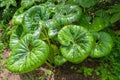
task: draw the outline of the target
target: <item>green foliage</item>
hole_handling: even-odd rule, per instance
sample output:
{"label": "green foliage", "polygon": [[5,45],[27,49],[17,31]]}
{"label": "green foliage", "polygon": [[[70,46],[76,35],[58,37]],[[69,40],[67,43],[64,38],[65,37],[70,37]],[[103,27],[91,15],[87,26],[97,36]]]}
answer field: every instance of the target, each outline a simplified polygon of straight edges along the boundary
{"label": "green foliage", "polygon": [[83,7],[87,7],[87,8],[95,5],[99,0],[79,0],[79,4]]}
{"label": "green foliage", "polygon": [[21,26],[15,26],[15,30],[13,30],[11,35],[10,38],[10,44],[9,45],[12,50],[15,46],[16,48],[16,44],[19,43],[19,42],[22,37],[23,27]]}
{"label": "green foliage", "polygon": [[80,27],[82,26],[69,25],[67,26],[66,26],[59,31],[58,35],[58,39],[59,41],[62,45],[60,49],[61,49],[61,52],[64,57],[69,61],[73,63],[79,63],[81,62],[88,57],[88,56],[92,49],[91,46],[92,48],[94,44],[94,40],[93,37],[86,28]]}
{"label": "green foliage", "polygon": [[120,55],[119,51],[120,53],[120,47],[119,49],[120,45],[120,36],[115,35],[113,32],[114,31],[106,31],[109,32],[111,34],[114,41],[114,46],[110,54],[107,56],[100,58],[99,63],[100,63],[99,66],[96,67],[94,71],[96,74],[97,75],[101,75],[101,79],[104,80],[119,80],[120,78],[119,74],[120,76],[120,69],[119,71],[120,63],[119,59]]}
{"label": "green foliage", "polygon": [[92,23],[90,27],[91,29],[91,30],[95,31],[99,31],[105,28],[104,21],[102,18],[98,17],[94,18]]}
{"label": "green foliage", "polygon": [[1,14],[0,19],[0,23],[4,24],[5,26],[7,22],[8,23],[12,17],[14,13],[16,10],[17,5],[16,0],[0,0],[0,16]]}
{"label": "green foliage", "polygon": [[68,0],[68,3],[73,4],[77,4],[85,8],[88,8],[94,6],[97,2],[98,4],[99,0]]}
{"label": "green foliage", "polygon": [[92,76],[93,70],[93,68],[81,67],[78,69],[77,68],[77,72],[80,73],[84,73],[84,75],[85,77]]}
{"label": "green foliage", "polygon": [[21,6],[25,8],[29,8],[30,7],[34,4],[35,0],[22,0],[21,2]]}
{"label": "green foliage", "polygon": [[120,4],[119,4],[112,6],[111,9],[108,9],[107,12],[111,14],[112,14],[112,16],[110,20],[111,23],[114,23],[120,20],[120,11],[119,7],[120,9]]}
{"label": "green foliage", "polygon": [[[12,20],[14,24],[13,27],[12,33],[10,37],[10,43],[11,55],[8,60],[7,63],[7,67],[10,71],[20,73],[25,73],[31,71],[36,68],[39,67],[36,65],[32,64],[32,62],[29,64],[26,62],[28,61],[27,58],[24,58],[24,61],[26,61],[21,63],[21,60],[23,60],[23,59],[18,60],[18,62],[16,61],[17,57],[18,59],[17,55],[22,56],[18,54],[22,51],[18,51],[23,49],[23,57],[27,55],[24,54],[29,53],[32,54],[32,52],[28,52],[28,51],[29,47],[29,46],[26,41],[30,42],[29,41],[29,39],[32,38],[36,40],[37,39],[41,39],[45,40],[43,38],[44,35],[47,39],[46,38],[45,42],[48,43],[50,50],[50,55],[48,59],[48,61],[57,65],[61,65],[67,61],[67,60],[63,58],[61,61],[59,56],[58,58],[57,56],[61,55],[58,53],[56,56],[56,49],[53,45],[52,47],[51,41],[49,38],[49,34],[48,30],[52,29],[53,30],[57,27],[62,25],[62,26],[67,24],[71,24],[73,22],[77,22],[80,17],[82,12],[80,8],[78,6],[66,5],[65,6],[67,7],[63,8],[62,5],[60,5],[55,6],[55,9],[53,10],[46,8],[46,6],[44,3],[43,5],[39,5],[31,7],[31,8],[26,11],[24,11],[22,7],[18,9],[14,16],[13,15],[13,20]],[[43,58],[39,59],[43,61],[41,63],[40,61],[38,65],[40,66],[45,60],[46,58],[42,56]],[[20,66],[20,64],[24,66],[21,67],[15,66],[16,65],[15,63],[17,62]],[[31,65],[35,66],[34,67],[30,67],[32,68],[28,70],[26,68],[30,66]],[[27,37],[26,38],[27,34],[31,34],[33,37]],[[25,52],[23,48],[22,47],[22,46],[26,46],[24,48],[28,48],[28,49],[24,49],[26,50]],[[59,62],[61,63],[57,64],[56,64],[56,60],[58,63],[58,60],[60,60]],[[47,23],[45,22],[49,21],[53,24]],[[33,54],[34,54],[38,53],[36,51],[34,52],[33,50]],[[67,8],[71,8],[70,9],[68,12],[67,9]],[[54,15],[51,16],[51,15],[54,11]],[[62,16],[63,14],[67,14],[66,15]],[[31,61],[33,61],[33,59],[29,60]],[[36,59],[35,64],[37,61]],[[78,13],[76,14],[74,14],[74,13]],[[54,20],[57,19],[57,21]],[[64,20],[65,22],[65,23],[63,22]],[[52,40],[53,42],[54,40],[54,39]],[[36,46],[35,46],[36,48],[38,47]],[[48,57],[47,54],[46,57]],[[25,68],[27,70],[24,70]],[[20,15],[23,14],[22,16]],[[52,19],[50,18],[53,17]],[[30,49],[31,51],[31,46]],[[15,59],[15,61],[13,60],[14,59]],[[67,11],[67,13],[65,12]],[[20,18],[20,22],[19,20]],[[41,36],[42,34],[43,36]],[[59,43],[58,41],[57,43]],[[20,58],[22,58],[21,56]],[[43,60],[41,59],[45,59]],[[59,17],[60,16],[62,17]],[[60,18],[57,18],[58,17]],[[52,28],[53,27],[55,28]],[[37,60],[37,57],[36,58]]]}
{"label": "green foliage", "polygon": [[[12,47],[12,51],[10,56],[7,61],[7,67],[10,71],[20,73],[24,73],[29,72],[42,65],[46,60],[49,54],[49,48],[47,44],[43,41],[38,39],[36,39],[30,34],[28,34],[22,38],[17,45],[17,42],[16,44],[17,46],[16,47]],[[15,39],[14,40],[15,42]]]}
{"label": "green foliage", "polygon": [[111,19],[111,23],[115,23],[116,21],[120,20],[120,13],[116,13],[118,14],[114,14]]}
{"label": "green foliage", "polygon": [[[13,24],[13,28],[12,32],[10,36],[10,44],[11,54],[7,61],[7,67],[10,71],[18,73],[24,73],[32,71],[43,64],[47,60],[48,60],[47,64],[54,64],[59,66],[63,64],[67,61],[74,63],[79,63],[86,59],[90,55],[91,51],[94,51],[95,42],[96,37],[92,37],[95,36],[90,32],[93,31],[92,33],[96,32],[96,35],[103,32],[97,32],[103,30],[106,26],[106,25],[105,21],[100,17],[102,16],[98,14],[99,17],[92,18],[88,13],[84,12],[87,15],[82,14],[83,12],[82,8],[76,5],[68,4],[69,3],[55,5],[54,3],[50,3],[50,2],[38,5],[34,5],[32,4],[36,1],[33,0],[33,2],[28,1],[27,5],[22,4],[22,3],[27,2],[24,0],[21,2],[21,7],[16,11],[12,19]],[[112,40],[110,36],[108,37],[105,36],[105,41],[102,36],[102,38],[97,37],[97,40],[103,40],[104,46],[101,47],[103,47],[99,53],[94,52],[97,56],[94,58],[106,56],[105,55],[110,53],[112,46]],[[84,2],[80,5],[84,4],[85,6],[82,7],[87,7],[93,6],[93,2],[88,6],[86,6],[85,2]],[[46,44],[47,44],[50,50],[47,49]],[[107,51],[104,52],[102,51],[106,48]],[[85,22],[83,24],[83,21],[87,21]],[[106,37],[107,38],[109,39],[107,41]],[[37,55],[35,57],[34,53],[35,54]],[[89,21],[93,21],[92,23]],[[83,26],[79,26],[79,24],[81,25]],[[96,52],[96,48],[95,46],[95,50]],[[50,53],[49,55],[48,57],[48,53]],[[108,44],[107,45],[107,46],[104,45]],[[87,71],[87,69],[84,70]],[[83,15],[82,17],[80,16]],[[89,72],[88,75],[90,74]]]}
{"label": "green foliage", "polygon": [[101,10],[97,10],[95,13],[96,16],[103,19],[100,20],[104,21],[101,23],[104,23],[104,27],[107,27],[111,25],[110,20],[111,17],[109,13],[105,12],[107,11],[102,9]]}
{"label": "green foliage", "polygon": [[35,4],[35,3],[39,3],[37,2],[41,3],[47,1],[45,0],[21,0],[21,6],[24,8],[28,8]]}
{"label": "green foliage", "polygon": [[26,11],[22,8],[21,8],[17,9],[17,10],[14,14],[12,18],[12,23],[13,25],[17,24],[21,24],[22,22],[23,17],[25,13],[23,12]]}
{"label": "green foliage", "polygon": [[59,66],[63,64],[67,61],[63,56],[58,55],[54,57],[55,59],[54,58],[55,65]]}
{"label": "green foliage", "polygon": [[80,25],[85,27],[88,28],[89,28],[90,24],[90,22],[92,18],[90,15],[85,14],[83,15],[82,16],[80,21]]}
{"label": "green foliage", "polygon": [[108,34],[104,32],[100,32],[97,34],[93,34],[96,42],[95,47],[93,50],[93,52],[92,50],[90,56],[94,58],[94,57],[97,58],[98,56],[98,58],[109,54],[107,53],[110,53],[110,49],[111,50],[113,46],[113,42],[112,37]]}
{"label": "green foliage", "polygon": [[[0,8],[1,6],[0,14],[0,18],[1,22],[0,27],[0,40],[0,53],[2,53],[3,52],[5,48],[9,46],[11,50],[11,54],[8,59],[6,65],[9,70],[13,72],[20,73],[24,73],[32,71],[41,66],[45,63],[49,65],[49,66],[53,65],[60,66],[66,62],[68,61],[74,63],[79,63],[86,59],[89,56],[96,58],[101,57],[103,58],[96,59],[100,62],[96,69],[84,67],[82,67],[77,71],[84,74],[84,76],[92,76],[93,71],[97,75],[101,76],[102,80],[119,80],[120,78],[120,69],[119,71],[120,64],[119,60],[120,54],[119,55],[120,49],[120,37],[118,36],[113,36],[114,33],[108,31],[110,30],[108,29],[112,30],[112,25],[116,25],[114,23],[119,21],[120,19],[120,4],[115,4],[117,5],[112,4],[113,0],[79,0],[22,0],[18,2],[14,0],[0,0]],[[12,17],[12,29],[8,24],[8,23],[11,19]],[[46,74],[50,75],[53,73],[49,70]],[[102,7],[98,6],[100,4],[104,5]],[[113,46],[113,42],[115,43],[114,48]],[[100,47],[95,47],[98,45]],[[106,5],[108,6],[103,7]]]}
{"label": "green foliage", "polygon": [[8,45],[9,41],[9,37],[11,33],[10,28],[10,27],[7,23],[5,26],[2,22],[0,25],[0,40],[4,45],[3,50],[6,46],[7,48],[9,44]]}
{"label": "green foliage", "polygon": [[4,58],[2,56],[2,54],[4,50],[3,45],[4,47],[4,45],[0,39],[0,59]]}
{"label": "green foliage", "polygon": [[16,6],[17,5],[16,0],[0,0],[0,7],[6,7],[7,10],[11,5],[13,6]]}
{"label": "green foliage", "polygon": [[[0,0],[0,5],[1,11],[0,9],[1,13],[0,11],[1,15],[0,18],[1,16],[0,20],[3,20],[4,23],[5,21],[5,23],[9,21],[11,17],[12,17],[15,10],[15,8],[14,7],[18,6],[17,5],[16,0]],[[9,6],[15,6],[12,8]],[[2,10],[2,8],[3,8],[3,9]],[[0,22],[1,22],[2,21],[0,21]]]}

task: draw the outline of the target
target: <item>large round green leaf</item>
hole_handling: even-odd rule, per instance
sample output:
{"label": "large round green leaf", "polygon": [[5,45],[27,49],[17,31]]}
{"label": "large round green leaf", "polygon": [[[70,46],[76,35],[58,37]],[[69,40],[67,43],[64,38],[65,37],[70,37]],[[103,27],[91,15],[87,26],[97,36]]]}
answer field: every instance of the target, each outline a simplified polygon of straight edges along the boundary
{"label": "large round green leaf", "polygon": [[[40,31],[39,31],[40,29],[39,29],[40,27],[39,27],[39,22],[41,19],[43,22],[44,20],[48,20],[50,16],[50,12],[49,12],[49,9],[47,9],[46,7],[43,6],[40,6],[40,5],[39,6],[34,6],[27,11],[27,10],[23,18],[23,26],[24,26],[24,29],[27,33],[31,33],[34,34],[34,32],[36,32],[36,30],[38,30],[37,32],[39,31],[40,32]],[[38,33],[38,35],[40,34]],[[39,29],[39,30],[38,29]]]}
{"label": "large round green leaf", "polygon": [[55,16],[56,20],[60,21],[61,25],[72,24],[70,23],[77,22],[80,18],[82,13],[82,9],[78,6],[74,5],[58,5],[58,7],[57,5],[55,9],[56,15]]}
{"label": "large round green leaf", "polygon": [[111,37],[108,33],[102,32],[101,32],[94,34],[94,35],[96,42],[95,47],[92,51],[90,55],[91,57],[96,58],[102,57],[105,56],[110,53],[111,50],[113,46],[113,41]]}
{"label": "large round green leaf", "polygon": [[69,61],[75,63],[79,63],[81,62],[88,56],[92,49],[94,42],[93,36],[90,34],[88,30],[80,26],[73,25],[69,25],[64,27],[59,31],[58,36],[59,41],[62,45],[61,48],[61,52],[64,57]]}
{"label": "large round green leaf", "polygon": [[43,64],[46,60],[49,54],[49,49],[47,45],[44,41],[36,39],[35,40],[31,34],[28,34],[22,38],[17,45],[16,48],[13,49],[10,55],[10,56],[7,61],[7,66],[8,70],[12,71],[10,72],[21,73],[26,73],[32,71]]}

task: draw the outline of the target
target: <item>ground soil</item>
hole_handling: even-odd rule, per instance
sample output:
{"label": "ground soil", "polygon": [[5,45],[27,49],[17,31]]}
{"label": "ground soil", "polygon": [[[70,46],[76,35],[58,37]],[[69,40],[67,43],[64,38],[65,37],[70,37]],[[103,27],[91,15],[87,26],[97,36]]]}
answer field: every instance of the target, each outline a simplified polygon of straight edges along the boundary
{"label": "ground soil", "polygon": [[[2,64],[2,60],[0,60],[1,64],[0,65],[1,66],[0,72],[0,80],[97,80],[101,80],[99,76],[96,76],[93,72],[93,75],[91,76],[86,77],[82,74],[84,73],[78,73],[76,70],[82,66],[85,66],[90,68],[94,68],[99,65],[97,61],[98,60],[93,60],[90,58],[89,58],[83,62],[79,64],[73,64],[69,62],[66,63],[61,66],[52,68],[50,68],[46,65],[44,65],[41,67],[32,72],[25,74],[16,74],[9,71],[4,67],[2,67],[3,66]],[[10,51],[9,48],[8,50],[7,48],[4,52],[3,58],[4,57],[6,60],[9,55]],[[48,76],[45,72],[48,70],[54,71],[53,72],[53,74],[49,75]],[[73,65],[75,69],[71,69],[72,66],[73,68]],[[94,76],[94,79],[93,78]]]}
{"label": "ground soil", "polygon": [[[18,74],[12,73],[5,68],[1,70],[3,71],[0,72],[0,80],[93,80],[93,78],[91,76],[87,77],[86,77],[82,74],[78,73],[75,71],[68,68],[68,65],[66,65],[65,67],[64,65],[64,70],[62,66],[62,68],[60,67],[56,67],[58,68],[54,69],[55,71],[52,75],[48,76],[50,75],[45,75],[45,73],[44,72],[39,69],[41,68],[39,68],[33,72],[25,74]],[[94,76],[94,80],[101,80],[99,76],[93,75]],[[44,69],[46,69],[45,67]]]}

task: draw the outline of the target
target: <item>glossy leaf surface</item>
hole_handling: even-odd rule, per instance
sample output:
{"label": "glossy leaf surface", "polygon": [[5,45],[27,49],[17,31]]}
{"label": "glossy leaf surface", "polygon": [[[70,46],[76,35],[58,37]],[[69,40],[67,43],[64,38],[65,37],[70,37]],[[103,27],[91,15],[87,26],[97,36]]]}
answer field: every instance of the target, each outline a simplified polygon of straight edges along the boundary
{"label": "glossy leaf surface", "polygon": [[[49,10],[43,6],[34,6],[27,11],[26,12],[23,18],[23,26],[24,26],[24,29],[27,33],[31,33],[34,34],[34,32],[36,32],[37,29],[37,31],[39,36],[39,32],[40,32],[39,30],[40,30],[39,28],[40,28],[39,22],[40,20],[48,20],[50,15],[50,13]],[[35,34],[37,34],[35,33]],[[39,30],[38,30],[39,29]]]}
{"label": "glossy leaf surface", "polygon": [[103,32],[99,32],[99,33],[94,34],[94,37],[96,41],[95,47],[92,51],[90,55],[91,57],[96,58],[102,57],[105,56],[110,53],[111,50],[113,46],[113,41],[111,37],[108,33]]}
{"label": "glossy leaf surface", "polygon": [[[55,13],[53,17],[54,20],[51,20],[54,22],[49,22],[49,26],[51,26],[49,29],[48,36],[49,34],[50,38],[56,38],[58,33],[61,28],[61,25],[66,25],[71,24],[78,21],[80,18],[82,14],[82,12],[81,8],[75,5],[59,5],[55,6],[55,7],[52,11],[56,12]],[[51,25],[52,23],[52,27]]]}
{"label": "glossy leaf surface", "polygon": [[90,7],[95,5],[99,0],[79,0],[78,3],[83,7],[89,8]]}
{"label": "glossy leaf surface", "polygon": [[75,63],[79,63],[83,61],[89,54],[92,49],[94,42],[93,36],[91,35],[87,29],[80,26],[73,25],[69,25],[64,27],[59,31],[58,36],[59,41],[62,45],[61,48],[61,52],[64,57],[69,61]]}
{"label": "glossy leaf surface", "polygon": [[23,35],[23,27],[21,26],[14,26],[15,28],[10,37],[10,45],[9,43],[10,47],[11,50],[15,48],[13,47],[17,47],[16,46],[20,40]]}
{"label": "glossy leaf surface", "polygon": [[58,55],[56,57],[55,55],[55,59],[54,57],[55,61],[54,59],[55,65],[59,66],[65,63],[66,62],[68,61],[63,57],[64,56]]}
{"label": "glossy leaf surface", "polygon": [[0,0],[0,7],[2,7],[6,6],[6,8],[9,8],[12,4],[12,6],[16,6],[17,5],[16,0]]}
{"label": "glossy leaf surface", "polygon": [[86,27],[88,30],[90,26],[90,20],[93,18],[91,16],[84,14],[83,14],[80,19],[80,21],[79,25],[82,26]]}
{"label": "glossy leaf surface", "polygon": [[64,25],[69,24],[75,22],[77,22],[80,18],[82,14],[82,9],[79,7],[75,5],[60,5],[56,6],[56,10],[55,8],[56,13],[57,13],[55,17],[56,19],[56,20],[60,21],[61,25]]}
{"label": "glossy leaf surface", "polygon": [[19,8],[15,13],[12,19],[12,24],[22,24],[23,18],[23,17],[25,13],[23,8]]}
{"label": "glossy leaf surface", "polygon": [[35,1],[36,0],[21,0],[21,6],[25,8],[27,8],[33,5]]}
{"label": "glossy leaf surface", "polygon": [[90,27],[90,30],[96,31],[96,32],[101,30],[105,28],[105,24],[104,19],[100,18],[101,17],[97,17],[93,19],[93,22]]}
{"label": "glossy leaf surface", "polygon": [[34,70],[38,67],[42,65],[46,60],[49,54],[49,49],[47,45],[44,41],[36,39],[33,38],[31,34],[28,34],[20,40],[16,47],[12,52],[10,55],[10,56],[7,61],[7,66],[8,70],[12,71],[10,72],[21,73],[26,73]]}

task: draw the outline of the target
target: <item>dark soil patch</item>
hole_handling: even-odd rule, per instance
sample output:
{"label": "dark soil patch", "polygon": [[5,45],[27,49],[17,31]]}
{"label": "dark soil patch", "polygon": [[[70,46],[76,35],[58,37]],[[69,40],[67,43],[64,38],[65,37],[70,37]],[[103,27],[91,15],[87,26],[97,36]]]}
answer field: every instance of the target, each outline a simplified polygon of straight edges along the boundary
{"label": "dark soil patch", "polygon": [[[99,76],[96,76],[93,72],[93,75],[91,76],[86,77],[82,74],[84,73],[77,73],[79,72],[75,71],[82,66],[85,65],[85,62],[84,62],[80,64],[76,64],[78,65],[74,64],[74,65],[68,62],[67,63],[59,67],[56,67],[53,69],[48,68],[48,66],[44,65],[41,67],[46,70],[51,70],[54,72],[52,73],[54,74],[50,75],[45,74],[45,71],[43,70],[40,69],[42,68],[39,68],[36,70],[32,72],[25,74],[15,74],[10,72],[6,69],[3,69],[0,76],[0,80],[8,79],[9,80],[101,80]],[[88,62],[90,63],[86,65],[89,67],[90,67],[94,68],[96,63]],[[76,70],[72,69],[71,70],[71,66],[73,66],[77,69]],[[94,65],[91,65],[92,64]]]}
{"label": "dark soil patch", "polygon": [[[83,62],[79,64],[73,64],[68,62],[65,64],[59,67],[56,67],[55,71],[56,69],[55,76],[55,80],[101,80],[100,77],[95,75],[95,73],[92,74],[94,75],[86,77],[82,74],[84,73],[78,73],[77,70],[81,67],[85,67],[83,66],[90,68],[94,68],[98,66],[98,64],[97,60],[93,60],[89,58]],[[73,69],[71,68],[74,67]]]}

